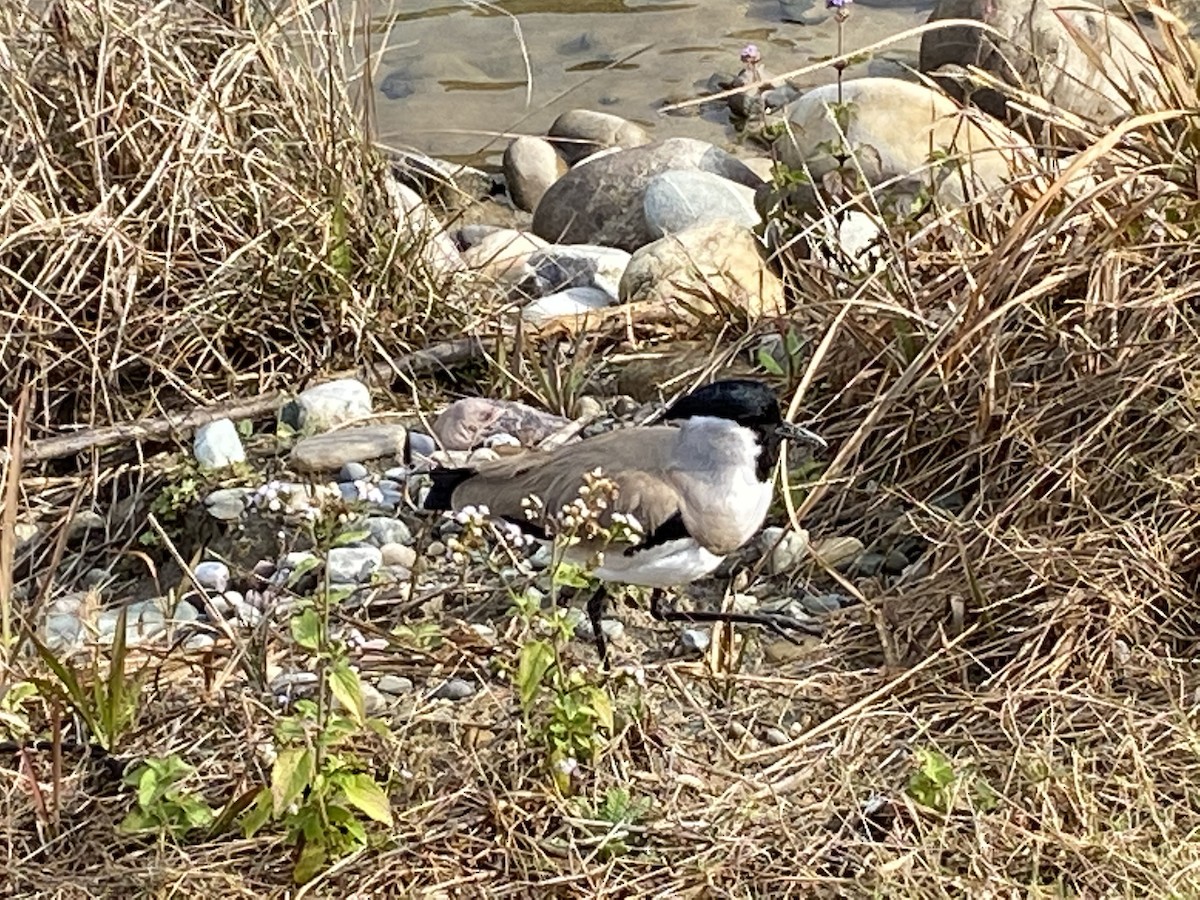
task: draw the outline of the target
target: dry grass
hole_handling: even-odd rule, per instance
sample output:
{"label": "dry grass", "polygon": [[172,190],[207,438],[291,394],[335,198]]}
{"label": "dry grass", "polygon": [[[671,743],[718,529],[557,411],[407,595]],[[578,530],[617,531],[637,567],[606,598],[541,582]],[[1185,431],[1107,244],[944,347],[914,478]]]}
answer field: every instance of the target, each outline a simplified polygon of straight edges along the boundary
{"label": "dry grass", "polygon": [[[647,663],[645,687],[612,681],[623,723],[580,791],[593,804],[614,786],[651,803],[614,855],[600,847],[610,827],[550,788],[499,663],[511,664],[520,648],[511,630],[484,640],[456,619],[470,598],[453,593],[422,608],[446,635],[436,652],[394,647],[361,665],[427,682],[464,672],[484,686],[474,698],[451,706],[412,696],[388,713],[392,739],[364,741],[358,749],[389,786],[396,823],[379,849],[342,861],[306,888],[307,896],[1115,897],[1200,895],[1200,753],[1196,597],[1200,584],[1200,213],[1194,120],[1165,112],[1098,136],[1084,158],[1105,162],[1098,187],[1078,194],[1061,179],[1040,199],[979,200],[987,213],[928,229],[895,245],[881,275],[846,280],[807,264],[788,272],[804,303],[795,321],[820,353],[799,400],[838,450],[821,483],[801,494],[798,512],[814,536],[851,532],[882,549],[897,543],[927,547],[922,570],[888,581],[813,573],[863,604],[832,619],[825,642],[784,663],[750,648],[732,672],[679,663]],[[0,259],[16,277],[6,285],[5,385],[39,377],[34,429],[123,416],[162,393],[219,395],[249,371],[254,385],[303,372],[330,354],[355,355],[363,329],[387,316],[387,290],[411,290],[413,275],[380,231],[387,199],[372,187],[379,163],[319,81],[287,67],[264,31],[189,7],[160,7],[132,37],[128,6],[114,0],[93,11],[71,2],[44,32],[12,3],[1,61],[24,74],[4,97],[7,148],[19,148]],[[67,754],[57,828],[43,801],[55,785],[47,752],[4,755],[2,894],[24,897],[292,896],[289,850],[276,835],[175,844],[115,836],[113,827],[131,803],[96,763]],[[200,768],[197,786],[216,805],[266,780],[269,767],[257,750],[275,721],[259,689],[218,657],[154,663],[139,726],[120,751],[129,758],[178,752]],[[940,752],[957,776],[939,810],[909,787],[918,750]],[[299,324],[279,346],[236,357],[283,295]],[[356,265],[348,278],[329,265],[333,198],[343,196]],[[128,116],[130,140],[95,156],[111,132],[79,138],[100,117]],[[293,659],[297,649],[275,632],[258,652],[277,665]],[[412,606],[357,625],[384,631]],[[80,488],[46,477],[43,497]],[[136,39],[147,54],[115,54],[114,46]],[[155,36],[169,10],[176,39]],[[645,632],[637,627],[624,652],[633,657]],[[416,342],[421,318],[397,326]],[[70,408],[67,385],[89,385]],[[147,388],[119,390],[140,371]]]}
{"label": "dry grass", "polygon": [[397,227],[382,177],[387,165],[350,94],[356,73],[324,22],[332,5],[204,2],[52,2],[44,12],[20,0],[0,3],[0,198],[0,368],[5,406],[26,383],[36,386],[30,417],[35,437],[81,426],[103,425],[222,398],[251,396],[327,368],[348,367],[373,354],[370,335],[398,348],[457,330],[453,306]]}

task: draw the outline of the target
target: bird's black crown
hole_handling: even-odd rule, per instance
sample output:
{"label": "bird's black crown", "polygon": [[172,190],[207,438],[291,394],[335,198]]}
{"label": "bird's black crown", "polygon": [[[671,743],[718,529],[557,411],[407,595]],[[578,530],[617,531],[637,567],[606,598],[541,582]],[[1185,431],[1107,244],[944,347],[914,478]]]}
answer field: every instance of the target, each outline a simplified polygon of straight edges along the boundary
{"label": "bird's black crown", "polygon": [[677,420],[700,416],[705,416],[726,419],[748,428],[777,426],[782,420],[781,410],[774,391],[764,383],[750,379],[726,379],[698,388],[680,399],[666,410],[665,416],[666,420]]}

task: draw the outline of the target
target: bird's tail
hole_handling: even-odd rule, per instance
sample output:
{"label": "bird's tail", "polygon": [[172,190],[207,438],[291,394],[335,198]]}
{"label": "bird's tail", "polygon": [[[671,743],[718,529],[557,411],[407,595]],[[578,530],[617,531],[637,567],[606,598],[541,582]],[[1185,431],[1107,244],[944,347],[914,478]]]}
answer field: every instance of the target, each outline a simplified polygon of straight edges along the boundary
{"label": "bird's tail", "polygon": [[432,485],[423,502],[423,509],[434,511],[453,509],[453,492],[460,484],[475,474],[475,470],[470,468],[435,468],[429,472],[432,481]]}

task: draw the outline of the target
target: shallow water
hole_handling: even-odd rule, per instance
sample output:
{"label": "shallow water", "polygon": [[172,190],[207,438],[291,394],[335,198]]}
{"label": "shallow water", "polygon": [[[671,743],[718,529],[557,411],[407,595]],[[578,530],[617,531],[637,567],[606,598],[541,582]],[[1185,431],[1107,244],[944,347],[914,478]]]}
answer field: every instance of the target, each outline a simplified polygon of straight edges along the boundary
{"label": "shallow water", "polygon": [[[532,79],[526,79],[526,64],[511,16],[460,0],[403,0],[377,4],[373,31],[387,40],[375,87],[381,141],[461,161],[496,166],[507,142],[502,134],[542,134],[560,112],[577,106],[607,111],[638,122],[658,138],[690,135],[729,147],[738,140],[722,107],[662,113],[663,106],[704,95],[714,72],[737,73],[741,48],[751,41],[759,46],[768,70],[777,75],[828,59],[836,50],[837,26],[818,0],[752,0],[507,0],[502,6],[518,23]],[[845,49],[865,46],[925,22],[932,3],[907,0],[872,0],[854,6],[845,28]],[[911,38],[847,70],[846,77],[897,73],[901,65],[915,66],[918,41]],[[797,79],[800,86],[829,82],[835,74],[826,67]],[[785,20],[789,15],[811,24]]]}

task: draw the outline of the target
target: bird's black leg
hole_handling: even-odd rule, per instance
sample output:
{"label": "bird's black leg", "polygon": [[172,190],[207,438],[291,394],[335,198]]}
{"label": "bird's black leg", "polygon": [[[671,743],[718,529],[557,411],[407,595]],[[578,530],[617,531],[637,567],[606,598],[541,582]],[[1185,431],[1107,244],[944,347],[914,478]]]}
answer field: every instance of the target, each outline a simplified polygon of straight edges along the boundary
{"label": "bird's black leg", "polygon": [[687,612],[664,608],[662,604],[663,591],[655,587],[650,596],[650,610],[652,618],[659,621],[668,622],[710,623],[716,622],[758,625],[793,643],[799,643],[788,631],[794,630],[817,636],[823,632],[818,624],[804,621],[790,616],[765,613],[740,613],[700,610]]}
{"label": "bird's black leg", "polygon": [[608,595],[607,588],[602,584],[589,599],[586,608],[590,623],[593,629],[594,641],[603,668],[607,670],[609,668],[606,643],[601,624]]}

